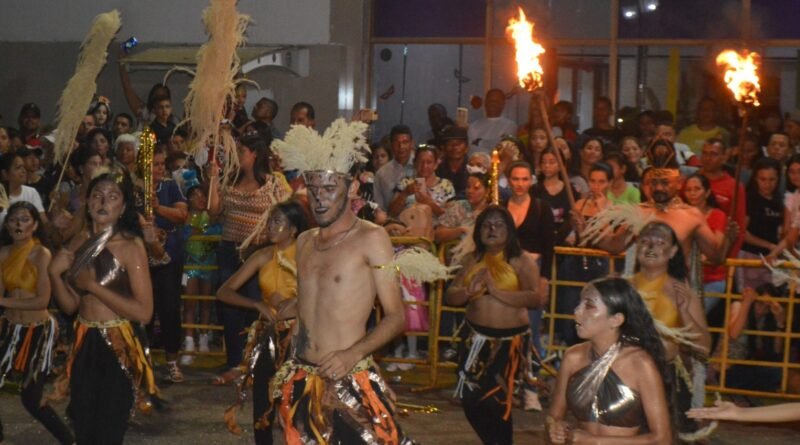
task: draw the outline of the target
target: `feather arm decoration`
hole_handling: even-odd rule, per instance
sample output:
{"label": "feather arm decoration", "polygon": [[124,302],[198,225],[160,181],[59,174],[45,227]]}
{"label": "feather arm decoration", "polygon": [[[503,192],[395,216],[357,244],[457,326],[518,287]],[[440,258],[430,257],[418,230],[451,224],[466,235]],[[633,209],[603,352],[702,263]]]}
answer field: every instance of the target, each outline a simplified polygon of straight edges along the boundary
{"label": "feather arm decoration", "polygon": [[584,246],[598,241],[609,235],[617,228],[621,226],[627,226],[629,229],[628,239],[625,241],[628,242],[648,223],[654,219],[653,214],[645,214],[638,205],[626,204],[618,204],[608,207],[599,213],[589,221],[585,229],[580,235],[582,240],[581,245]]}
{"label": "feather arm decoration", "polygon": [[[766,260],[763,255],[760,255],[762,262],[766,268],[772,272],[775,281],[780,281],[781,283],[785,283],[791,281],[795,282],[796,284],[800,284],[800,279],[795,271],[790,271],[786,269],[775,267],[773,264]],[[784,250],[782,254],[783,259],[787,262],[790,267],[794,269],[800,269],[800,258],[795,256],[787,250]]]}
{"label": "feather arm decoration", "polygon": [[426,250],[418,247],[411,247],[397,254],[394,259],[389,265],[383,266],[378,266],[378,268],[393,268],[403,277],[408,279],[416,283],[427,282],[433,282],[452,278],[452,274],[458,267],[449,267],[442,264],[437,257]]}
{"label": "feather arm decoration", "polygon": [[58,124],[54,150],[56,162],[64,164],[71,151],[74,140],[84,116],[88,110],[97,88],[96,79],[107,60],[107,48],[121,26],[120,14],[116,9],[96,16],[89,32],[83,41],[74,74],[68,82],[59,100],[57,116]]}
{"label": "feather arm decoration", "polygon": [[474,223],[466,227],[468,231],[455,246],[451,249],[452,255],[450,263],[453,264],[460,264],[466,255],[473,253],[476,248],[473,237],[474,229]]}
{"label": "feather arm decoration", "polygon": [[348,173],[353,164],[367,161],[370,151],[365,134],[367,127],[367,123],[355,121],[349,123],[343,118],[339,118],[332,123],[321,136],[316,130],[300,125],[293,125],[282,140],[277,139],[272,143],[271,148],[280,157],[283,168],[291,170],[297,169],[302,172],[319,170],[343,173]]}

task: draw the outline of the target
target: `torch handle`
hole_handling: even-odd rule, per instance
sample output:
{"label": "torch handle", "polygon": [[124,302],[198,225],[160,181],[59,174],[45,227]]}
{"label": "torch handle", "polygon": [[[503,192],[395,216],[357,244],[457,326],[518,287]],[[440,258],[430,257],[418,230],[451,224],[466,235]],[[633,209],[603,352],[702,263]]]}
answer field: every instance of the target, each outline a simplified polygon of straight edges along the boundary
{"label": "torch handle", "polygon": [[736,218],[738,207],[738,195],[739,193],[741,173],[743,165],[743,147],[747,131],[748,120],[749,114],[746,107],[742,107],[742,122],[739,131],[739,138],[738,145],[739,150],[735,172],[735,181],[732,200],[733,199],[730,210],[730,218],[736,220]]}
{"label": "torch handle", "polygon": [[[560,150],[556,147],[552,130],[544,101],[544,99],[540,93],[534,93],[536,97],[533,99],[538,101],[549,143],[553,148],[556,154],[556,158],[561,172],[570,205],[571,209],[575,209],[575,200],[565,163]],[[529,132],[529,140],[533,138],[533,134]]]}

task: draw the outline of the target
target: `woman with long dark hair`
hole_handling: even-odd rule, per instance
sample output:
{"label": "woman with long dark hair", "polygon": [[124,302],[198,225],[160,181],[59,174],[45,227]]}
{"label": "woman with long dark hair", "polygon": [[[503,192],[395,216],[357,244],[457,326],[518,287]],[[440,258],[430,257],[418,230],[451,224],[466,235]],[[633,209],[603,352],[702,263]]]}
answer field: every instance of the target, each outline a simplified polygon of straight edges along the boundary
{"label": "woman with long dark hair", "polygon": [[[575,310],[577,334],[586,341],[569,348],[563,358],[547,423],[548,434],[553,444],[565,443],[672,444],[671,411],[669,401],[672,383],[667,369],[664,347],[648,310],[638,293],[626,280],[619,278],[604,278],[590,283],[581,293],[580,303]],[[568,410],[578,421],[578,427],[572,427],[564,420]]]}
{"label": "woman with long dark hair", "polygon": [[[276,409],[270,404],[269,382],[286,357],[290,340],[290,332],[295,326],[297,285],[296,269],[297,265],[295,260],[297,237],[309,227],[308,218],[305,208],[298,201],[290,200],[278,204],[273,207],[267,222],[267,234],[270,245],[253,253],[241,267],[218,289],[217,296],[220,301],[255,312],[260,316],[252,325],[240,371],[246,374],[239,385],[240,400],[226,411],[225,420],[232,432],[239,430],[235,420],[235,412],[244,401],[247,387],[252,385],[253,399],[253,421],[256,444],[272,444],[272,426]],[[240,294],[239,290],[253,277],[257,277],[261,293],[261,300],[255,301]]]}
{"label": "woman with long dark hair", "polygon": [[100,443],[122,443],[132,409],[134,405],[145,411],[152,410],[151,397],[158,394],[151,366],[135,325],[149,323],[153,310],[152,289],[142,229],[134,203],[133,186],[128,175],[107,172],[96,177],[89,183],[86,207],[87,227],[58,252],[48,268],[54,294],[62,311],[69,315],[77,312],[76,337],[67,362],[67,369],[56,386],[56,396],[64,396],[69,387],[70,400],[67,410],[79,444]]}
{"label": "woman with long dark hair", "polygon": [[[703,213],[709,226],[720,244],[722,243],[721,239],[724,238],[727,222],[727,215],[717,207],[716,200],[712,192],[711,185],[707,177],[699,173],[695,173],[688,177],[684,185],[684,197],[687,204],[695,207]],[[725,292],[725,281],[727,269],[725,266],[719,266],[703,265],[703,278],[704,292],[721,294]],[[704,305],[708,314],[721,300],[715,297],[711,297],[704,300]]]}
{"label": "woman with long dark hair", "polygon": [[[251,246],[260,246],[267,241],[267,231],[255,232],[264,214],[277,203],[287,200],[291,195],[291,189],[283,176],[277,173],[273,174],[270,168],[268,142],[257,135],[242,137],[237,144],[237,153],[239,161],[239,169],[236,182],[231,186],[223,190],[218,190],[218,167],[211,159],[209,163],[210,197],[209,214],[213,217],[225,213],[222,232],[222,239],[217,250],[218,274],[220,282],[225,282],[242,264],[239,249],[242,243],[252,235]],[[221,308],[228,370],[214,380],[215,384],[228,384],[240,375],[238,368],[242,360],[244,340],[239,334],[256,319],[256,312],[222,303]],[[261,295],[256,278],[252,278],[242,287],[241,294],[254,301],[261,301]]]}
{"label": "woman with long dark hair", "polygon": [[[747,193],[747,216],[745,220],[746,228],[743,247],[739,253],[739,258],[750,259],[758,259],[762,256],[774,255],[780,248],[780,239],[779,235],[780,227],[784,223],[783,202],[779,189],[782,167],[779,162],[771,158],[762,158],[753,165],[753,172],[746,189]],[[766,268],[741,268],[739,272],[740,283],[745,287],[756,288],[765,283],[770,283],[772,278],[771,271]]]}
{"label": "woman with long dark hair", "polygon": [[702,302],[688,283],[688,272],[683,253],[675,233],[669,225],[656,221],[644,226],[638,236],[636,246],[636,273],[631,281],[648,308],[663,339],[667,360],[670,364],[669,373],[675,381],[674,388],[675,405],[678,412],[677,418],[681,433],[691,434],[695,439],[703,437],[708,431],[699,431],[694,423],[686,418],[685,413],[691,406],[694,394],[701,394],[704,390],[703,385],[705,368],[699,365],[707,359],[711,343],[711,339]]}
{"label": "woman with long dark hair", "polygon": [[456,393],[460,398],[467,419],[484,444],[512,444],[512,431],[511,409],[517,380],[526,380],[530,366],[529,354],[531,333],[528,308],[542,308],[547,296],[547,280],[540,280],[538,267],[533,256],[521,248],[514,227],[514,219],[504,207],[493,205],[486,208],[477,218],[473,235],[476,250],[461,261],[461,269],[446,293],[447,303],[458,306],[466,305],[466,327],[462,332],[463,340],[460,344],[458,373],[459,377]]}
{"label": "woman with long dark hair", "polygon": [[[36,208],[27,201],[19,201],[10,206],[0,236],[0,308],[4,308],[0,321],[0,388],[4,383],[6,378],[14,374],[21,376],[21,398],[24,408],[35,418],[62,444],[74,444],[74,437],[59,415],[48,404],[41,404],[43,391],[48,376],[52,370],[53,351],[58,334],[58,325],[47,309],[51,295],[50,281],[47,276],[47,269],[51,260],[51,253],[45,245],[43,225]],[[0,421],[0,443],[3,443],[3,429]]]}

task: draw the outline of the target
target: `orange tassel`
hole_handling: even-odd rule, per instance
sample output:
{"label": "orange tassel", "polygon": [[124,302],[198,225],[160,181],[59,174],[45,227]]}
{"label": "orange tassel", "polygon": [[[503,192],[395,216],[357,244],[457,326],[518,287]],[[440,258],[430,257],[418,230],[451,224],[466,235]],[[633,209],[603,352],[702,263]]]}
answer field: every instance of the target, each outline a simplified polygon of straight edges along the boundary
{"label": "orange tassel", "polygon": [[300,434],[294,426],[292,420],[293,414],[296,408],[290,406],[294,383],[306,377],[307,373],[304,369],[298,369],[289,381],[285,383],[282,389],[282,398],[279,413],[283,422],[284,438],[287,445],[302,445]]}
{"label": "orange tassel", "polygon": [[363,403],[371,412],[374,418],[380,419],[380,424],[375,425],[375,433],[383,444],[399,444],[398,432],[392,416],[384,404],[380,399],[372,387],[371,384],[368,371],[362,371],[353,375],[363,394]]}
{"label": "orange tassel", "polygon": [[19,372],[24,372],[25,370],[26,364],[30,351],[34,329],[30,327],[27,327],[25,336],[22,344],[18,350],[16,358],[14,365],[14,369]]}

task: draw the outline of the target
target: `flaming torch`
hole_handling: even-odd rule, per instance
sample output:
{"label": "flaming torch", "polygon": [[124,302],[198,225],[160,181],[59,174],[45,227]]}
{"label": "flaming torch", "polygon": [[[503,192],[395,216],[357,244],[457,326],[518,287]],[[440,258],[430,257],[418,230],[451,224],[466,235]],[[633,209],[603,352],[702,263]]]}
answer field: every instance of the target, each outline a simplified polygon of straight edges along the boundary
{"label": "flaming torch", "polygon": [[[515,57],[517,65],[517,74],[519,85],[527,91],[534,93],[530,99],[538,102],[540,110],[550,144],[555,150],[570,204],[574,208],[575,202],[564,160],[560,151],[555,145],[551,127],[547,114],[547,109],[541,88],[543,83],[544,72],[538,57],[545,53],[544,47],[533,39],[534,24],[527,20],[526,16],[520,6],[519,10],[519,18],[514,17],[510,18],[505,33],[513,40],[515,48]],[[531,127],[529,133],[529,140],[534,135]]]}
{"label": "flaming torch", "polygon": [[735,217],[737,209],[739,185],[743,159],[742,150],[747,130],[749,112],[752,108],[760,106],[757,95],[761,90],[759,78],[757,72],[761,57],[756,53],[745,50],[741,55],[733,50],[724,50],[716,58],[717,65],[725,69],[724,78],[726,85],[733,93],[738,106],[739,113],[742,120],[739,135],[739,154],[735,172],[736,186],[734,190],[730,216]]}

